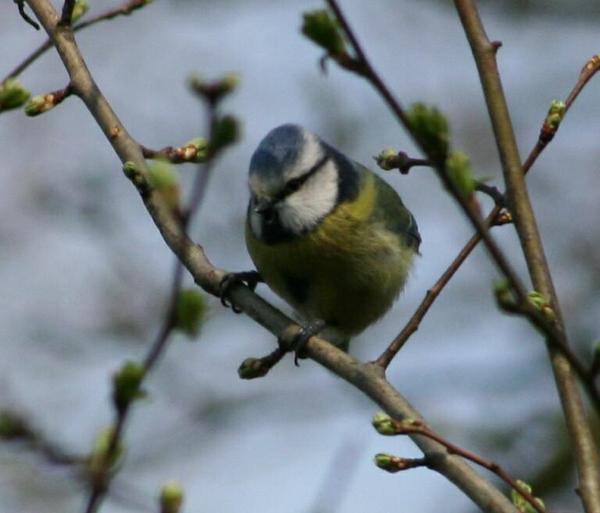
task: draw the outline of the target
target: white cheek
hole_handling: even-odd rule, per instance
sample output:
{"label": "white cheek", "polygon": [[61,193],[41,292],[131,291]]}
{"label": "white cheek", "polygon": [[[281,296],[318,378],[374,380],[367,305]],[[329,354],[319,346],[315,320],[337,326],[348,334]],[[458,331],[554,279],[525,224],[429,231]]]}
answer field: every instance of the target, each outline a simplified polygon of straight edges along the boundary
{"label": "white cheek", "polygon": [[338,174],[333,162],[328,161],[325,166],[306,182],[301,189],[289,196],[279,207],[279,215],[282,225],[290,231],[298,233],[313,229],[327,214],[333,210],[336,204],[338,193]]}

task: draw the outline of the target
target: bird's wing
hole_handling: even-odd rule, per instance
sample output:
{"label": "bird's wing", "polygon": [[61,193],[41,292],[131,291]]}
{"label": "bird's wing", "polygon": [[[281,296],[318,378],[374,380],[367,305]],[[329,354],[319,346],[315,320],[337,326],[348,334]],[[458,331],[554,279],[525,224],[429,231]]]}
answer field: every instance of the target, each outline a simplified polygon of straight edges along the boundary
{"label": "bird's wing", "polygon": [[378,198],[376,202],[376,207],[373,213],[374,220],[382,222],[389,230],[401,236],[409,246],[414,247],[417,252],[421,242],[421,238],[415,218],[411,213],[404,205],[399,195],[387,182],[371,171],[361,166],[368,173],[374,177]]}

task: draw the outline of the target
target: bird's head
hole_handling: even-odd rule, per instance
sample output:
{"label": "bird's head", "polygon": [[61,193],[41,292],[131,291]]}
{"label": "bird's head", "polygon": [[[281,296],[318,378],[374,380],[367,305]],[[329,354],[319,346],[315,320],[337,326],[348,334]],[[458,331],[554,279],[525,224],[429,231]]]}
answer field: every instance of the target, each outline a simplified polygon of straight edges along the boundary
{"label": "bird's head", "polygon": [[249,184],[251,196],[248,216],[251,228],[255,236],[261,239],[266,239],[266,233],[276,233],[288,239],[312,231],[336,206],[340,199],[341,182],[347,178],[339,171],[343,168],[348,168],[345,174],[354,175],[353,169],[348,160],[310,131],[296,125],[288,124],[277,127],[269,132],[261,142],[251,158],[249,173]]}

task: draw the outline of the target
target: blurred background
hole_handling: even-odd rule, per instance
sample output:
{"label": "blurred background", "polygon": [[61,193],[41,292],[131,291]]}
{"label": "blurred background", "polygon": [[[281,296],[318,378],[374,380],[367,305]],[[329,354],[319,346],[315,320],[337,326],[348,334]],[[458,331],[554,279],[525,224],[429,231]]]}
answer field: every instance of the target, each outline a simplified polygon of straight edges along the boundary
{"label": "blurred background", "polygon": [[[0,409],[22,415],[47,443],[69,454],[87,454],[97,433],[111,423],[110,378],[126,359],[142,359],[159,328],[167,304],[173,259],[99,128],[78,100],[73,97],[45,115],[30,120],[20,110],[1,114],[0,126]],[[156,511],[156,495],[166,479],[179,479],[187,490],[184,511],[246,512],[355,513],[390,510],[468,512],[475,506],[443,477],[422,469],[391,475],[376,469],[371,460],[377,451],[415,457],[419,453],[408,439],[379,437],[369,424],[377,408],[357,391],[309,360],[296,369],[288,357],[263,380],[240,381],[236,368],[245,357],[267,354],[276,342],[267,331],[209,298],[210,314],[197,341],[177,335],[145,387],[150,398],[137,404],[126,433],[127,455],[102,511],[109,513]],[[204,111],[185,83],[192,72],[211,79],[231,71],[241,74],[241,86],[223,107],[243,122],[242,141],[220,158],[192,233],[215,265],[235,271],[252,268],[243,243],[247,166],[251,152],[268,130],[284,122],[296,122],[314,130],[351,157],[373,167],[372,156],[390,146],[415,154],[413,146],[374,91],[364,82],[330,64],[326,77],[319,70],[320,51],[299,33],[302,12],[323,6],[318,1],[157,1],[142,10],[78,33],[77,39],[94,77],[133,136],[149,148],[181,144],[204,131]],[[514,476],[530,481],[554,512],[579,510],[572,464],[543,342],[524,321],[498,313],[490,291],[497,274],[480,248],[454,278],[390,369],[389,378],[435,428],[455,443],[495,459]],[[404,105],[417,101],[438,105],[451,121],[454,145],[470,155],[477,174],[501,186],[500,168],[474,64],[455,11],[445,1],[345,0],[341,4],[378,70]],[[600,291],[599,183],[600,83],[592,81],[570,112],[555,139],[533,169],[528,181],[571,338],[585,359],[600,333]],[[600,6],[595,0],[481,2],[489,38],[502,41],[499,64],[523,158],[534,144],[551,99],[565,99],[585,61],[600,50]],[[380,354],[472,233],[468,224],[429,170],[417,168],[408,176],[385,174],[417,218],[424,241],[405,294],[385,318],[354,341],[350,352],[365,361]],[[0,443],[0,511],[83,511],[87,491],[75,467],[55,465],[25,442]],[[0,3],[0,77],[4,76],[43,40],[43,35],[24,23],[12,1]],[[34,95],[65,87],[68,78],[56,55],[50,51],[20,77]],[[494,230],[516,267],[525,275],[520,250],[511,226]],[[90,15],[121,4],[117,1],[93,0]],[[183,182],[189,185],[195,166],[180,167]],[[262,286],[258,292],[288,310]]]}

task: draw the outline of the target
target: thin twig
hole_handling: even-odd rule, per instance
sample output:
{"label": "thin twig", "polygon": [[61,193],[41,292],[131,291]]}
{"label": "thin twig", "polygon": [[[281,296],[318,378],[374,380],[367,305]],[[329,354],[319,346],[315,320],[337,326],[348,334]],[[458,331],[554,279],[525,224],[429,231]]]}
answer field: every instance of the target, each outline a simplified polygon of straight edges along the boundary
{"label": "thin twig", "polygon": [[[86,20],[78,23],[73,27],[73,31],[76,32],[94,25],[99,22],[105,21],[121,15],[128,15],[134,11],[146,5],[149,0],[128,0],[123,5],[108,10]],[[53,46],[51,39],[49,38],[43,43],[18,65],[3,78],[1,82],[3,83],[7,80],[18,76],[42,55]],[[21,14],[25,16],[26,21],[33,23],[37,30],[40,28],[38,24],[21,11],[21,5],[24,9],[24,0],[14,0],[19,6]]]}
{"label": "thin twig", "polygon": [[22,18],[29,24],[37,30],[41,30],[39,24],[28,15],[25,10],[25,0],[13,0],[15,4],[17,4],[19,12]]}
{"label": "thin twig", "polygon": [[441,292],[473,250],[477,245],[481,239],[480,235],[475,233],[436,282],[431,288],[427,290],[425,297],[404,327],[384,351],[374,362],[383,369],[387,369],[393,359],[402,348],[413,333],[417,331],[421,322]]}
{"label": "thin twig", "polygon": [[528,503],[539,513],[548,513],[536,498],[526,489],[518,484],[519,483],[495,461],[485,458],[473,452],[455,445],[434,431],[422,421],[400,421],[392,419],[396,433],[401,435],[414,434],[422,435],[435,441],[445,447],[450,454],[458,455],[488,470],[496,475],[527,500]]}

